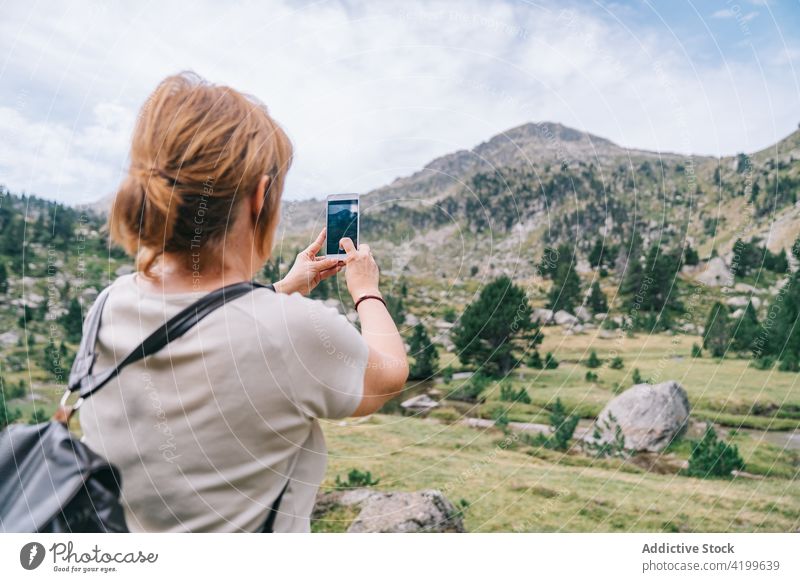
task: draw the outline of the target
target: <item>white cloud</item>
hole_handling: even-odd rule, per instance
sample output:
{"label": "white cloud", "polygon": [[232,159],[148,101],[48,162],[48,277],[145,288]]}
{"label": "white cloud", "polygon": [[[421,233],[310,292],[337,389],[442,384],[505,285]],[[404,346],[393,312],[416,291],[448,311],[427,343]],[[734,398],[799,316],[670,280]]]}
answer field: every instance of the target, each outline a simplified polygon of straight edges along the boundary
{"label": "white cloud", "polygon": [[262,98],[293,138],[298,153],[286,196],[301,197],[345,190],[364,191],[414,171],[438,155],[473,146],[503,130],[528,121],[557,120],[633,147],[700,153],[731,153],[765,147],[794,126],[797,97],[796,79],[782,70],[763,72],[753,63],[731,62],[711,66],[687,53],[670,30],[626,28],[622,22],[588,10],[564,11],[558,3],[541,7],[478,1],[381,3],[333,2],[303,5],[290,2],[219,4],[208,2],[123,5],[89,2],[40,7],[19,3],[7,8],[0,24],[0,46],[6,61],[0,61],[0,181],[13,188],[73,201],[99,198],[113,190],[124,167],[128,141],[138,107],[161,78],[178,70],[193,69],[214,82],[226,83]]}

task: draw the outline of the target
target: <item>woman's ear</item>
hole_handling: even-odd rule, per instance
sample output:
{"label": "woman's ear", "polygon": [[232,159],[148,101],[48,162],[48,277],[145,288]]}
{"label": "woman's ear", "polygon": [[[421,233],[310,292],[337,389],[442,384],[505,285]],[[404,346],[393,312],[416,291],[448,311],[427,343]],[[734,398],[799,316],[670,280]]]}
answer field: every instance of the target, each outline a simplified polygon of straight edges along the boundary
{"label": "woman's ear", "polygon": [[259,216],[263,210],[266,197],[265,194],[269,185],[270,176],[265,174],[261,178],[251,198],[251,216],[254,223],[257,222]]}

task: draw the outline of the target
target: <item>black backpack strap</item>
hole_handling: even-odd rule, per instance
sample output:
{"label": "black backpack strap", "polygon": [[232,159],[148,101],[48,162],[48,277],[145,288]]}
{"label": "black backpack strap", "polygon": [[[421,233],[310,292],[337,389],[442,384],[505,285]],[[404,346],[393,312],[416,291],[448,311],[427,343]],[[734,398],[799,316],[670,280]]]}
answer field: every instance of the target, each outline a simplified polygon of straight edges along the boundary
{"label": "black backpack strap", "polygon": [[261,531],[261,533],[274,533],[274,524],[282,498],[283,498],[284,494],[288,488],[291,479],[288,479],[286,483],[274,502],[271,507]]}
{"label": "black backpack strap", "polygon": [[105,289],[98,297],[89,316],[86,330],[69,376],[68,387],[69,392],[79,391],[81,399],[86,399],[119,374],[124,367],[155,353],[172,341],[180,337],[205,317],[224,304],[259,288],[275,288],[271,285],[264,285],[251,281],[246,281],[225,286],[209,293],[181,311],[152,333],[120,362],[116,365],[96,374],[92,373],[96,357],[96,345],[103,307],[107,298],[109,289]]}

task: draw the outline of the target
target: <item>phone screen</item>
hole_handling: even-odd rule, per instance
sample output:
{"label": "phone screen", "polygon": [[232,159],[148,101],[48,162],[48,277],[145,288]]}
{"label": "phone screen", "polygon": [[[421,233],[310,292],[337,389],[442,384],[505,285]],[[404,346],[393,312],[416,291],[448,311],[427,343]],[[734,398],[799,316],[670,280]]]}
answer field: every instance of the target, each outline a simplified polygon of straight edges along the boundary
{"label": "phone screen", "polygon": [[352,239],[357,249],[359,244],[358,237],[358,199],[336,199],[328,201],[327,212],[327,235],[326,254],[331,255],[344,254],[344,251],[339,249],[339,241],[343,238],[348,237]]}

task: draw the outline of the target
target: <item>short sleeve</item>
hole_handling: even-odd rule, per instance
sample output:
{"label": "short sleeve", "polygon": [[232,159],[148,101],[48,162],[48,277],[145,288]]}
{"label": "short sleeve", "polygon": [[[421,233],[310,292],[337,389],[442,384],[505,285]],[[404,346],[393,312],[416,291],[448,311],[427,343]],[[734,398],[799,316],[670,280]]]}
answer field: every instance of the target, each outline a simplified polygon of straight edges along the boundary
{"label": "short sleeve", "polygon": [[368,347],[360,334],[350,322],[335,309],[327,306],[321,302],[299,297],[290,296],[285,298],[289,343],[284,352],[295,401],[307,415],[316,418],[338,419],[352,415],[363,397],[364,376],[368,360]]}

